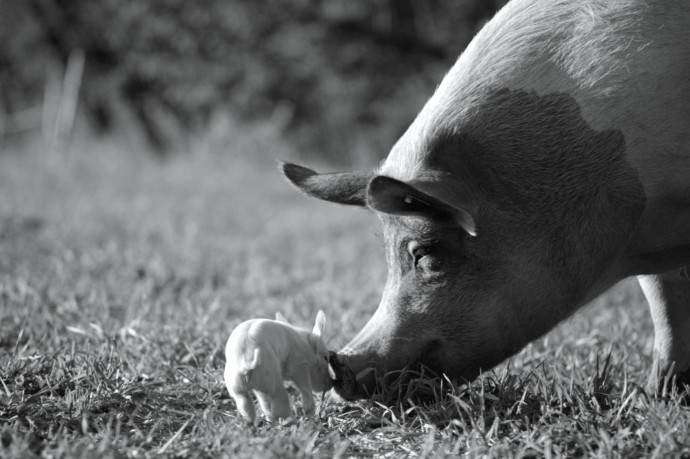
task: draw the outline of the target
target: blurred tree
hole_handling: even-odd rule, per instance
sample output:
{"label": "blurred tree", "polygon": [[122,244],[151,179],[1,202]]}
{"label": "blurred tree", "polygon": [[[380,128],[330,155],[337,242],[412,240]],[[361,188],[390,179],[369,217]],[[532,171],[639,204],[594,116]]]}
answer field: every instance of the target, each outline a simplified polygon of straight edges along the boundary
{"label": "blurred tree", "polygon": [[123,106],[139,124],[158,151],[166,152],[182,133],[202,127],[214,111],[228,109],[249,119],[272,116],[299,146],[333,160],[346,161],[352,151],[366,141],[380,158],[409,122],[480,25],[503,4],[503,0],[431,0],[422,3],[409,0],[197,0],[193,2],[173,0],[0,0],[0,113],[15,111],[41,102],[47,74],[60,71],[73,49],[82,49],[87,57],[82,90],[82,106],[94,126],[101,131],[112,129]]}

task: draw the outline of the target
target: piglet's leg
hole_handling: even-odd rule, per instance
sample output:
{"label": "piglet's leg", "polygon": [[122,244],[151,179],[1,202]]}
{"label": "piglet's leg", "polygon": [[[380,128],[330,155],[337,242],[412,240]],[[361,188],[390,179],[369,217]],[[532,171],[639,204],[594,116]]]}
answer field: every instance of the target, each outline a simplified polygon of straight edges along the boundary
{"label": "piglet's leg", "polygon": [[271,393],[256,391],[256,395],[262,410],[264,414],[269,421],[275,421],[281,418],[289,418],[292,414],[289,402],[288,393],[281,383],[281,385],[275,388]]}
{"label": "piglet's leg", "polygon": [[248,392],[242,392],[244,393],[229,392],[235,401],[238,411],[249,421],[247,422],[253,423],[255,419],[255,411],[254,404]]}
{"label": "piglet's leg", "polygon": [[306,415],[312,415],[314,412],[314,401],[311,382],[308,368],[305,367],[304,371],[293,377],[292,380],[300,392],[301,394],[303,410]]}
{"label": "piglet's leg", "polygon": [[252,378],[252,387],[256,395],[262,410],[267,419],[274,422],[280,418],[289,418],[292,414],[287,392],[284,386],[282,376],[281,366],[278,360],[272,352],[265,352],[259,365],[254,371]]}

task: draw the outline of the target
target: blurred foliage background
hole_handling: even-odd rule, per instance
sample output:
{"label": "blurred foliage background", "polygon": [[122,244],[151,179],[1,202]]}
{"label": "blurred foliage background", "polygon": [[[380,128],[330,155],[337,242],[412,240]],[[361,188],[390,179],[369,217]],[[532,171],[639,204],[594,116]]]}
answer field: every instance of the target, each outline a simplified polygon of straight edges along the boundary
{"label": "blurred foliage background", "polygon": [[[333,163],[345,164],[382,159],[478,29],[506,2],[502,0],[293,0],[147,0],[0,0],[0,134],[3,142],[17,141],[35,129],[46,129],[47,105],[57,94],[68,95],[67,86],[78,87],[78,99],[73,118],[95,135],[134,128],[159,156],[174,152],[190,133],[205,129],[221,113],[248,123],[269,122],[305,156],[321,158]],[[71,84],[66,78],[74,67]]]}

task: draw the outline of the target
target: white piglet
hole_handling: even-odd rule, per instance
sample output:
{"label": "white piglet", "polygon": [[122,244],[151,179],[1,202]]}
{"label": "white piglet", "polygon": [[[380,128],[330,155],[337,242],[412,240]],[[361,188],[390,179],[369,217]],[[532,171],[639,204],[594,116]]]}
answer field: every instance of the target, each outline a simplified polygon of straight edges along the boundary
{"label": "white piglet", "polygon": [[254,422],[256,418],[251,392],[255,393],[265,417],[270,421],[290,417],[292,413],[288,396],[283,380],[291,380],[300,391],[305,414],[313,414],[314,408],[313,391],[319,392],[329,390],[333,384],[328,367],[328,351],[323,340],[325,324],[325,314],[319,311],[312,331],[291,326],[279,312],[275,320],[265,319],[253,319],[241,323],[232,331],[226,346],[225,382],[229,392],[235,401],[239,412],[250,422]]}

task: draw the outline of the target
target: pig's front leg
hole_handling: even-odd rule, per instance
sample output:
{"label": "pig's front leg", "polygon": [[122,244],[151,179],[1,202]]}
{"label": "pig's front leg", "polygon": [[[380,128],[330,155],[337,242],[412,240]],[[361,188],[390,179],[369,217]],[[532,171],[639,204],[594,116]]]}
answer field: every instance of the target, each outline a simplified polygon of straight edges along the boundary
{"label": "pig's front leg", "polygon": [[293,375],[292,381],[301,393],[302,404],[305,415],[312,415],[314,412],[314,401],[310,376],[308,366],[304,365],[296,375]]}

